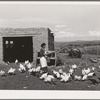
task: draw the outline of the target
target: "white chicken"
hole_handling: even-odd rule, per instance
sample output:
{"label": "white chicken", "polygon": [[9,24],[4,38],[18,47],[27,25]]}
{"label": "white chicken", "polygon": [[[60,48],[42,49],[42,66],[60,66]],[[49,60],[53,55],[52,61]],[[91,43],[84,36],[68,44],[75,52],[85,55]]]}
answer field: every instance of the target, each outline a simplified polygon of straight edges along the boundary
{"label": "white chicken", "polygon": [[12,68],[11,67],[8,71],[8,74],[11,75],[15,75],[15,73],[16,69]]}
{"label": "white chicken", "polygon": [[41,67],[39,65],[36,69],[36,72],[40,72]]}
{"label": "white chicken", "polygon": [[94,72],[90,72],[87,76],[92,77],[95,73]]}
{"label": "white chicken", "polygon": [[60,76],[61,74],[65,76],[67,75],[61,68],[59,71]]}
{"label": "white chicken", "polygon": [[62,74],[63,72],[63,70],[61,69],[59,69],[59,73]]}
{"label": "white chicken", "polygon": [[88,76],[89,75],[85,75],[82,77],[82,81],[83,81],[87,80]]}
{"label": "white chicken", "polygon": [[82,74],[83,76],[86,75],[86,71],[85,73],[84,69],[82,69]]}
{"label": "white chicken", "polygon": [[46,77],[50,77],[51,79],[55,79],[53,75],[49,75]]}
{"label": "white chicken", "polygon": [[51,84],[51,78],[49,77],[45,77],[44,79],[45,83],[50,82]]}
{"label": "white chicken", "polygon": [[55,77],[52,75],[48,75],[48,73],[45,73],[43,74],[39,77],[42,81],[43,79],[45,83],[56,84],[54,83],[55,81]]}
{"label": "white chicken", "polygon": [[69,69],[69,73],[72,75],[74,73],[74,69]]}
{"label": "white chicken", "polygon": [[74,79],[79,81],[83,78],[80,76],[79,76],[75,75],[74,78]]}
{"label": "white chicken", "polygon": [[25,61],[25,65],[26,65],[30,62],[29,61],[30,60]]}
{"label": "white chicken", "polygon": [[45,73],[43,74],[39,77],[41,80],[42,80],[46,78],[48,74],[49,73]]}
{"label": "white chicken", "polygon": [[56,76],[59,80],[60,78],[60,74],[58,73],[57,72]]}
{"label": "white chicken", "polygon": [[91,70],[90,69],[89,67],[88,69],[84,69],[82,70],[82,74],[85,75],[89,74]]}
{"label": "white chicken", "polygon": [[33,68],[32,67],[32,65],[33,64],[30,63],[26,64],[26,68],[29,69]]}
{"label": "white chicken", "polygon": [[0,72],[0,76],[6,76],[6,75],[5,71],[1,70]]}
{"label": "white chicken", "polygon": [[61,74],[65,76],[68,74],[64,72]]}
{"label": "white chicken", "polygon": [[69,81],[71,76],[69,72],[66,76],[62,75],[61,76],[61,80],[59,81],[64,82],[68,82]]}
{"label": "white chicken", "polygon": [[54,81],[55,83],[55,78],[51,75],[46,75],[48,76],[44,78],[44,82],[46,83],[55,84]]}
{"label": "white chicken", "polygon": [[72,69],[76,69],[77,67],[77,65],[75,63],[73,66],[72,64]]}
{"label": "white chicken", "polygon": [[15,63],[16,64],[18,64],[18,60],[16,58]]}
{"label": "white chicken", "polygon": [[54,76],[58,79],[62,78],[60,77],[60,73],[54,70],[52,71]]}
{"label": "white chicken", "polygon": [[52,70],[53,74],[57,74],[58,72],[54,70]]}
{"label": "white chicken", "polygon": [[18,68],[19,72],[21,72],[22,73],[26,71],[26,67],[25,69],[24,65],[20,64],[19,66],[19,70]]}
{"label": "white chicken", "polygon": [[29,74],[31,74],[37,71],[36,70],[35,68],[32,68],[28,70]]}
{"label": "white chicken", "polygon": [[91,71],[89,67],[86,71],[85,69],[86,74],[91,73],[89,72]]}

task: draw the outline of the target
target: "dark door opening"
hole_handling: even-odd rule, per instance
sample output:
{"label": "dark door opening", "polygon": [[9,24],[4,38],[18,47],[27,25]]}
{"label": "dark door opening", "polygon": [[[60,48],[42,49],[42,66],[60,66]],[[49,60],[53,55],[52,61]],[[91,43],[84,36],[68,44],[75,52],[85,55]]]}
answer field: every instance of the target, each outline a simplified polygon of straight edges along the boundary
{"label": "dark door opening", "polygon": [[24,62],[25,60],[29,60],[31,63],[33,60],[33,46],[32,37],[3,37],[3,56],[4,54],[3,59],[6,63],[6,61],[13,62],[14,62],[17,58],[19,62]]}

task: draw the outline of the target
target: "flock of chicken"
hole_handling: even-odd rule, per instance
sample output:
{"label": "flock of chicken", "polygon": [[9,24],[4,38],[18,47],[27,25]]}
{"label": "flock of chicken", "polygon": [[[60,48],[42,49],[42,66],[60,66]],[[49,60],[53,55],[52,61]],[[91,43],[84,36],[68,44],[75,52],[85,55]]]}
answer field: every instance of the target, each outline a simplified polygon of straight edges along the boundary
{"label": "flock of chicken", "polygon": [[[62,82],[66,83],[72,81],[70,80],[79,81],[84,81],[89,80],[92,82],[90,83],[96,84],[100,83],[100,76],[98,74],[100,71],[100,67],[96,68],[97,67],[88,68],[78,67],[75,63],[73,66],[72,64],[69,68],[68,72],[67,73],[65,72],[61,69],[57,70],[59,71],[53,70],[52,69],[52,74],[49,74],[48,72],[41,75],[42,76],[38,78],[42,79],[47,83],[48,82],[52,84],[55,83],[56,79],[60,80]],[[80,70],[80,75],[78,74],[79,72]]]}
{"label": "flock of chicken", "polygon": [[[100,71],[100,67],[97,68],[95,67],[88,68],[78,67],[76,64],[69,66],[68,72],[67,73],[65,72],[61,69],[57,70],[59,71],[54,70],[50,70],[50,73],[49,71],[47,72],[43,72],[43,69],[42,71],[40,66],[39,66],[35,68],[32,66],[34,65],[27,60],[27,62],[26,60],[24,64],[19,63],[17,59],[15,62],[15,64],[18,64],[18,68],[19,66],[18,71],[21,73],[23,73],[27,71],[30,75],[32,75],[36,76],[40,79],[44,81],[45,83],[56,84],[56,80],[58,80],[62,82],[66,82],[65,83],[72,81],[70,80],[80,81],[84,81],[89,80],[94,84],[98,84],[100,82],[100,78],[99,78],[100,76],[96,73]],[[1,70],[0,72],[0,76],[6,76],[7,74],[9,75],[13,75],[17,74],[14,72],[18,69],[10,68],[7,73],[5,71]],[[81,73],[80,75],[76,74],[79,73],[76,71],[80,71]]]}

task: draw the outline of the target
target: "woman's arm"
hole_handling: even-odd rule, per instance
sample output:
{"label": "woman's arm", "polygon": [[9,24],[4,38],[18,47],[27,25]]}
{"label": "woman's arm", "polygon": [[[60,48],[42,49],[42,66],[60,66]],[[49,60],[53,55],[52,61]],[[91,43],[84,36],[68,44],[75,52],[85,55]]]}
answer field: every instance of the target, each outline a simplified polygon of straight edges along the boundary
{"label": "woman's arm", "polygon": [[47,52],[49,51],[45,52],[45,54],[46,56],[53,53],[54,52]]}

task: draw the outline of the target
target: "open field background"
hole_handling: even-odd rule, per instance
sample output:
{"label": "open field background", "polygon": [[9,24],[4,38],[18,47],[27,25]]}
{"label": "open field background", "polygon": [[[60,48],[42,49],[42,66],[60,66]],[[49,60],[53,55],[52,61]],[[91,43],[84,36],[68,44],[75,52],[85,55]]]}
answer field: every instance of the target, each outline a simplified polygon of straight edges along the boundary
{"label": "open field background", "polygon": [[69,49],[75,47],[75,48],[79,48],[84,54],[85,51],[85,53],[93,55],[93,54],[96,55],[100,55],[100,41],[76,41],[72,42],[56,42],[55,45],[55,50],[58,51],[62,51],[59,53],[66,53],[68,49],[69,47]]}
{"label": "open field background", "polygon": [[73,61],[74,61],[73,58],[70,58],[66,55],[68,55],[68,51],[72,48],[76,48],[80,49],[80,50],[82,53],[82,57],[83,58],[79,59],[79,61],[76,61],[75,63],[80,63],[80,61],[81,59],[81,62],[87,62],[88,63],[89,62],[89,58],[98,58],[99,60],[100,56],[100,41],[76,41],[74,42],[56,42],[55,45],[55,49],[57,53],[58,51],[57,55],[58,57],[62,62],[63,63],[67,63],[65,62],[70,63],[68,62],[74,63]]}

